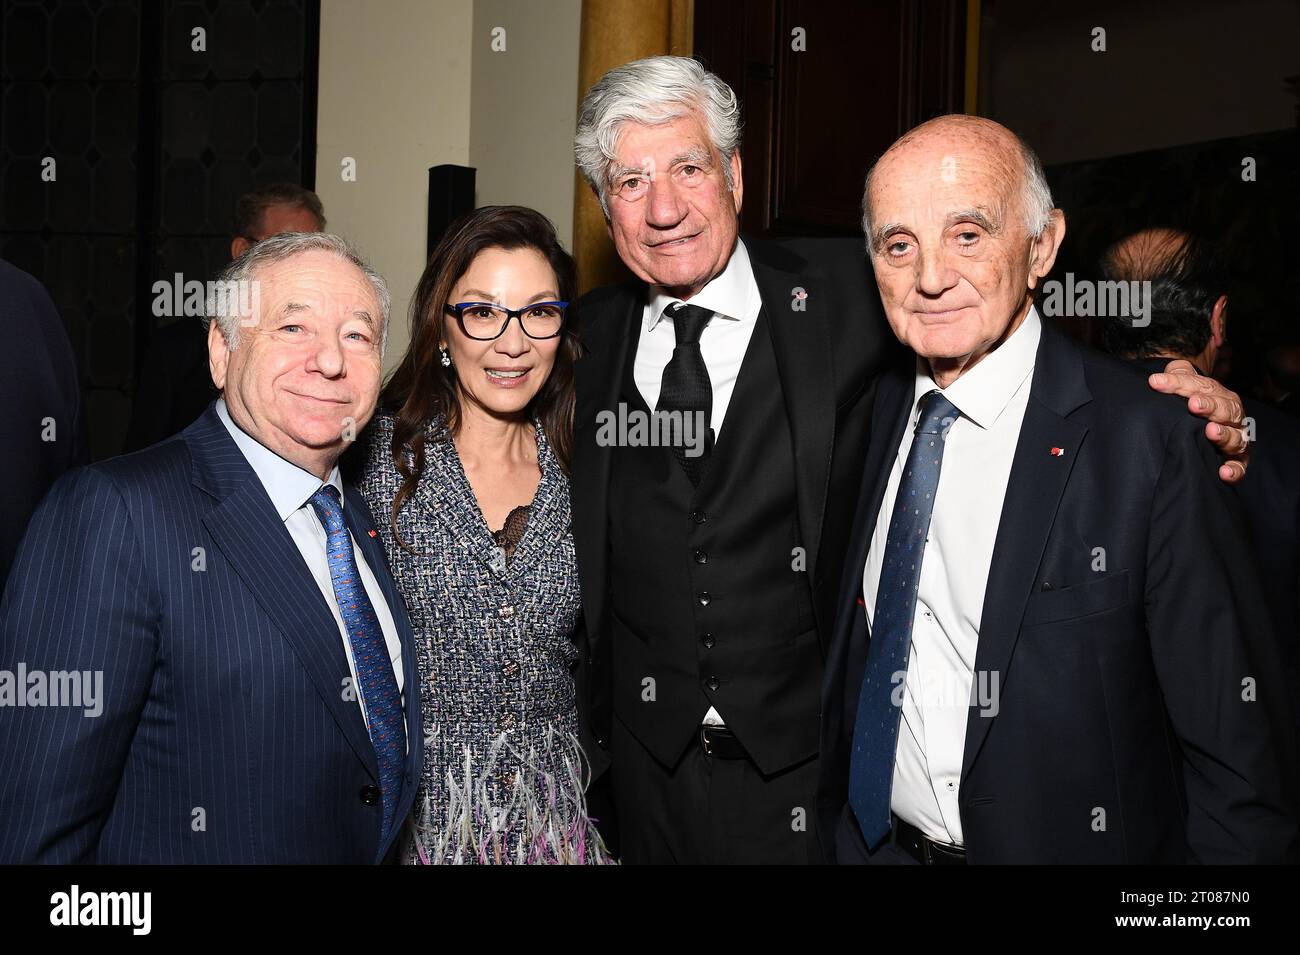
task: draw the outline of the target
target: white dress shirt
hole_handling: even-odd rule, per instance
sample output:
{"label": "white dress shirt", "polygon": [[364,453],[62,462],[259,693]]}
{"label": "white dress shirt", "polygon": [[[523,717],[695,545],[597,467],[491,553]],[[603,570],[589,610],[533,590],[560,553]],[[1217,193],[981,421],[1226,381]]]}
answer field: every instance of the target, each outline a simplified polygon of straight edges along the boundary
{"label": "white dress shirt", "polygon": [[[948,430],[928,536],[924,549],[902,705],[891,800],[891,810],[932,839],[949,844],[964,845],[958,800],[968,714],[985,591],[1006,489],[1030,392],[1035,358],[1041,334],[1040,318],[1032,307],[1026,319],[1007,340],[941,392],[962,413]],[[863,596],[869,623],[873,617],[889,525],[923,395],[937,388],[926,362],[918,359],[912,410],[889,477],[864,569]],[[996,693],[992,675],[985,675],[984,689]]]}
{"label": "white dress shirt", "polygon": [[[716,440],[719,435],[743,360],[762,304],[759,290],[745,246],[739,239],[726,267],[690,300],[689,304],[711,309],[715,316],[704,329],[700,339],[700,349],[709,374],[713,397],[710,423]],[[664,370],[677,346],[672,316],[663,314],[669,305],[683,300],[667,294],[659,287],[651,286],[643,317],[634,366],[634,382],[652,412],[658,403]]]}
{"label": "white dress shirt", "polygon": [[[218,415],[261,482],[316,582],[337,624],[362,718],[368,723],[360,692],[350,641],[334,592],[327,556],[328,534],[309,502],[313,494],[326,483],[333,485],[339,491],[340,501],[346,506],[342,484],[337,466],[333,469],[328,482],[322,482],[318,477],[279,456],[246,433],[233,422],[223,398],[215,403]],[[405,709],[404,678],[400,641],[393,617],[384,595],[359,546],[349,532],[362,583],[373,606],[386,642],[398,689]],[[344,690],[341,682],[337,690],[341,695]]]}
{"label": "white dress shirt", "polygon": [[[712,392],[711,425],[715,442],[718,438],[753,330],[762,305],[761,296],[744,242],[739,240],[725,268],[690,299],[690,304],[710,309],[715,314],[700,336],[700,350],[708,370]],[[664,370],[676,346],[676,334],[671,316],[664,313],[668,306],[684,300],[667,295],[661,287],[650,286],[633,369],[634,382],[652,412],[658,403]],[[712,725],[722,725],[723,721],[717,710],[711,706],[702,721]]]}

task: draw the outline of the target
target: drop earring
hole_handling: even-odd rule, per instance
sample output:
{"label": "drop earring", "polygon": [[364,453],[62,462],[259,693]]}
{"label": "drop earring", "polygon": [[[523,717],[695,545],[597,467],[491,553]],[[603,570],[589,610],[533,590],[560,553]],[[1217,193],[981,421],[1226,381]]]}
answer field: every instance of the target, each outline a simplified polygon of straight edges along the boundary
{"label": "drop earring", "polygon": [[448,367],[452,364],[450,356],[446,348],[440,348],[441,357],[440,362],[443,367]]}

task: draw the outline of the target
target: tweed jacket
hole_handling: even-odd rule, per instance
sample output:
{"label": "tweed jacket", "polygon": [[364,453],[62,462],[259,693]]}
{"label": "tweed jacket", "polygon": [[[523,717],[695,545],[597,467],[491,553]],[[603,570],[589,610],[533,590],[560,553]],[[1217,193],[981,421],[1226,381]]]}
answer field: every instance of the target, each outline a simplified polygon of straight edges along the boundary
{"label": "tweed jacket", "polygon": [[572,637],[582,603],[570,519],[569,483],[540,426],[535,423],[540,480],[523,534],[508,559],[485,521],[446,427],[438,420],[427,428],[424,472],[393,522],[393,501],[403,481],[392,460],[393,418],[381,413],[362,434],[359,488],[375,515],[376,526],[409,613],[422,689],[426,752],[421,793],[417,800],[408,862],[592,862],[603,856],[582,799],[585,769],[577,738],[578,728],[573,671],[579,654]]}

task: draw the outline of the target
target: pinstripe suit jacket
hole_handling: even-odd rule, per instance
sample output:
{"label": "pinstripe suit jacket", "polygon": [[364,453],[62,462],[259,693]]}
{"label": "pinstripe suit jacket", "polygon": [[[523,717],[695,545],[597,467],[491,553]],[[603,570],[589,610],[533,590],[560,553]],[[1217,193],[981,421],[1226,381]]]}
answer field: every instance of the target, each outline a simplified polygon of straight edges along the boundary
{"label": "pinstripe suit jacket", "polygon": [[422,758],[419,692],[408,621],[364,500],[349,488],[344,509],[352,535],[383,588],[403,642],[409,751],[403,791],[391,832],[382,833],[382,801],[374,798],[378,777],[375,756],[355,697],[344,698],[349,671],[336,621],[256,475],[211,407],[178,437],[140,452],[70,472],[55,485],[31,521],[0,607],[0,671],[103,671],[102,713],[92,717],[84,706],[0,707],[0,862],[203,863],[371,863],[383,860],[411,806]]}

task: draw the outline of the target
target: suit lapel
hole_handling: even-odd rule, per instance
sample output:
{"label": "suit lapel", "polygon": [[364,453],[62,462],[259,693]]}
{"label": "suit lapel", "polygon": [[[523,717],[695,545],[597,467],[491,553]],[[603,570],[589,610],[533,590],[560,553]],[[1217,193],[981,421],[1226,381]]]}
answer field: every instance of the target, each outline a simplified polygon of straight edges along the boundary
{"label": "suit lapel", "polygon": [[873,439],[868,450],[861,489],[840,592],[843,604],[839,611],[842,626],[851,625],[851,619],[845,620],[845,615],[863,611],[858,603],[867,555],[876,529],[877,519],[900,443],[910,418],[913,405],[914,382],[904,371],[887,374],[882,380],[873,415]]}
{"label": "suit lapel", "polygon": [[614,448],[596,444],[597,416],[602,410],[617,411],[621,377],[630,349],[634,349],[646,294],[644,286],[632,284],[619,287],[607,301],[591,307],[599,309],[598,318],[584,336],[590,350],[575,363],[576,402],[575,415],[575,441],[571,474],[574,531],[589,635],[598,640],[604,611],[607,574],[608,493]]}
{"label": "suit lapel", "polygon": [[[1032,380],[1031,392],[1015,453],[992,556],[981,619],[974,678],[996,674],[999,694],[1005,692],[1022,619],[1067,482],[1089,428],[1068,416],[1091,399],[1077,347],[1044,322]],[[964,783],[997,715],[980,716],[980,705],[974,702],[969,710],[961,778]]]}
{"label": "suit lapel", "polygon": [[425,468],[410,500],[417,521],[437,521],[443,523],[462,550],[462,558],[479,560],[495,574],[519,580],[529,575],[533,566],[547,555],[567,530],[571,519],[569,496],[563,486],[565,478],[539,422],[533,422],[537,428],[540,478],[531,506],[524,533],[505,568],[500,565],[497,542],[481,510],[458,453],[445,428],[439,424],[429,431],[425,446]]}
{"label": "suit lapel", "polygon": [[261,607],[288,640],[331,715],[373,779],[378,779],[376,758],[356,702],[344,700],[342,680],[350,674],[338,626],[306,564],[257,477],[230,436],[212,407],[184,433],[194,458],[194,482],[220,500],[202,519],[214,542]]}
{"label": "suit lapel", "polygon": [[436,424],[426,437],[425,450],[426,461],[424,470],[411,498],[421,509],[422,516],[445,524],[456,542],[470,554],[489,560],[494,543],[473,493],[454,445],[444,427]]}
{"label": "suit lapel", "polygon": [[405,701],[405,717],[408,747],[403,780],[403,791],[398,812],[394,814],[393,829],[381,843],[378,856],[383,857],[391,840],[401,828],[406,814],[401,808],[409,807],[418,784],[423,763],[423,738],[421,706],[421,683],[418,665],[414,656],[414,640],[403,599],[397,589],[384,551],[374,533],[373,519],[362,497],[349,487],[344,488],[347,504],[344,510],[345,521],[359,551],[374,575],[391,612],[400,639]]}
{"label": "suit lapel", "polygon": [[876,526],[876,521],[898,446],[911,412],[912,382],[907,374],[889,372],[881,378],[873,412],[872,440],[865,461],[853,526],[839,587],[832,641],[828,651],[823,687],[823,724],[825,753],[837,752],[851,733],[854,724],[869,639],[865,608],[861,597],[865,563]]}
{"label": "suit lapel", "polygon": [[[822,302],[801,258],[785,250],[760,241],[748,240],[746,245],[763,302],[791,432],[795,458],[796,498],[800,530],[807,557],[810,582],[817,579],[817,558],[833,448],[835,417],[834,379],[832,369],[829,326]],[[795,288],[807,289],[804,311],[794,311]]]}

